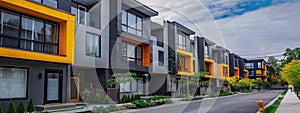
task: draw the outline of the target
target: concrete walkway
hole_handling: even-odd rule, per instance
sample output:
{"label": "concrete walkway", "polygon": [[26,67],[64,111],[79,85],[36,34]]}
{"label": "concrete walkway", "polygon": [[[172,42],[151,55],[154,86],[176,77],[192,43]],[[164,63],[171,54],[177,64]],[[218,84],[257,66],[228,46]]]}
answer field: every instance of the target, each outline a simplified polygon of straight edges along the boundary
{"label": "concrete walkway", "polygon": [[280,104],[276,111],[276,113],[293,113],[300,112],[300,101],[295,93],[296,92],[291,92],[289,89],[288,91],[283,99]]}

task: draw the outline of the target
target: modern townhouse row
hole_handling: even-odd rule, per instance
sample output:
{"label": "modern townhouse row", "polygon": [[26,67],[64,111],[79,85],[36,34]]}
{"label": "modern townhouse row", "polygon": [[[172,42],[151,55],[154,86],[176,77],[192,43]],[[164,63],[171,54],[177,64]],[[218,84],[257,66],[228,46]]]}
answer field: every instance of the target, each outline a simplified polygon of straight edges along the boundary
{"label": "modern townhouse row", "polygon": [[[266,62],[263,60],[247,60],[229,51],[229,50],[203,37],[195,36],[195,32],[178,22],[165,20],[162,25],[151,21],[151,17],[157,16],[158,12],[135,0],[0,0],[0,14],[1,12],[0,21],[0,101],[2,106],[6,108],[10,99],[17,101],[22,99],[26,102],[32,97],[35,104],[40,105],[54,103],[60,103],[77,102],[82,101],[81,95],[86,89],[103,94],[108,94],[113,101],[119,102],[123,94],[139,94],[146,95],[158,93],[183,94],[188,94],[188,87],[181,87],[180,79],[188,79],[196,73],[202,72],[206,72],[206,75],[201,77],[200,85],[198,89],[200,93],[209,93],[215,91],[223,87],[223,82],[226,77],[235,77],[237,80],[243,78],[250,78],[266,81],[267,71]],[[133,82],[123,83],[119,85],[111,85],[106,82],[116,73],[126,73],[128,72],[136,73],[138,78]],[[215,87],[206,87],[211,83]]]}

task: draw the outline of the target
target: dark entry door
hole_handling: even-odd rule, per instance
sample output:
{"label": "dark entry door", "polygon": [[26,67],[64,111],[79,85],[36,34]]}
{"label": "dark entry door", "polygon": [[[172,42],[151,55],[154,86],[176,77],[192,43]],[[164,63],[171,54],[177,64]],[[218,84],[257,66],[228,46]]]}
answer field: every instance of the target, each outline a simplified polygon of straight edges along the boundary
{"label": "dark entry door", "polygon": [[45,104],[54,103],[61,103],[62,101],[62,85],[63,71],[59,70],[46,70],[45,73],[45,91],[44,95],[45,99],[43,100],[45,100]]}

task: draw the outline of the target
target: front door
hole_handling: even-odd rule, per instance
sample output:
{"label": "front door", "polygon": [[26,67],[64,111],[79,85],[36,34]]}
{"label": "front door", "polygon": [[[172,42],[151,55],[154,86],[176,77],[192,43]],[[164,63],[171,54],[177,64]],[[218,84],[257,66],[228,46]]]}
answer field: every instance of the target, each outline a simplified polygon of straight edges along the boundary
{"label": "front door", "polygon": [[45,73],[45,92],[44,96],[45,104],[54,103],[61,103],[62,101],[62,85],[63,71],[59,70],[46,70]]}
{"label": "front door", "polygon": [[80,99],[80,78],[78,77],[71,77],[70,80],[70,102],[78,102]]}

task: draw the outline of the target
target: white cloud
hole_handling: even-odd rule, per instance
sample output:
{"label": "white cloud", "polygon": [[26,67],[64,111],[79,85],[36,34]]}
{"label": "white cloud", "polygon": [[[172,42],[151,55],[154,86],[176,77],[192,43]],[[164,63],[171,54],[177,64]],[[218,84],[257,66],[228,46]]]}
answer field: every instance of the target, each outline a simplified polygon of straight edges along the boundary
{"label": "white cloud", "polygon": [[229,18],[218,20],[217,21],[220,27],[224,37],[226,45],[230,50],[241,54],[258,53],[272,52],[277,51],[284,50],[289,47],[294,48],[300,45],[300,22],[299,24],[300,16],[300,11],[296,9],[300,8],[300,3],[283,3],[285,4],[271,6],[271,7],[264,8],[251,12],[246,13],[238,17]]}
{"label": "white cloud", "polygon": [[[227,49],[228,48],[233,52],[240,54],[263,53],[268,52],[272,52],[284,50],[288,47],[293,48],[300,45],[300,10],[297,8],[300,7],[300,3],[292,3],[288,2],[283,4],[270,6],[270,7],[263,8],[250,12],[245,13],[239,16],[229,17],[228,18],[215,21],[212,17],[208,9],[204,6],[208,6],[208,4],[227,4],[222,6],[230,7],[240,1],[237,0],[231,0],[219,1],[215,2],[215,0],[184,0],[179,2],[175,2],[172,0],[138,0],[141,2],[151,7],[159,12],[159,16],[152,19],[160,24],[164,20],[177,21],[190,28],[197,32],[198,35],[203,34],[207,38],[215,42],[219,45],[224,45],[223,38],[221,33],[223,33],[224,38]],[[216,10],[213,15],[220,15],[228,13],[217,7],[213,10]],[[219,31],[219,26],[221,31]]]}

